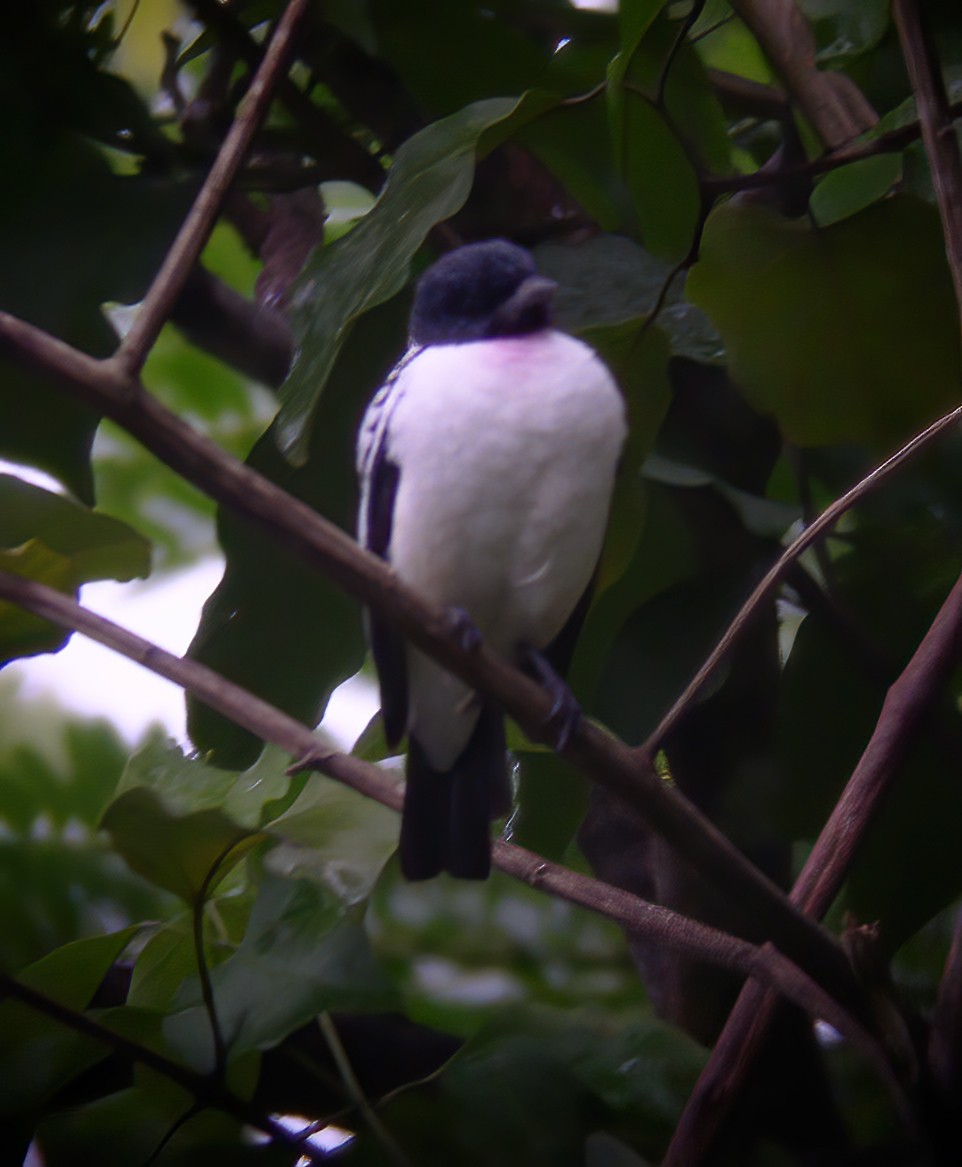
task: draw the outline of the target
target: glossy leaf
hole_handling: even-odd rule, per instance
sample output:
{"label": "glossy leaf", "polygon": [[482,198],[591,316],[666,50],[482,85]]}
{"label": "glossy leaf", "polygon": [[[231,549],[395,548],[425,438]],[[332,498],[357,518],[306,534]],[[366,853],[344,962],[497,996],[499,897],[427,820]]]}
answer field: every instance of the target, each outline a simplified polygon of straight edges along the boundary
{"label": "glossy leaf", "polygon": [[734,379],[756,409],[775,416],[787,438],[801,446],[860,441],[887,449],[905,440],[955,403],[959,353],[957,317],[936,212],[909,197],[890,199],[819,232],[803,221],[788,221],[761,207],[729,203],[718,209],[707,223],[698,263],[689,275],[688,294],[711,318],[726,343]]}

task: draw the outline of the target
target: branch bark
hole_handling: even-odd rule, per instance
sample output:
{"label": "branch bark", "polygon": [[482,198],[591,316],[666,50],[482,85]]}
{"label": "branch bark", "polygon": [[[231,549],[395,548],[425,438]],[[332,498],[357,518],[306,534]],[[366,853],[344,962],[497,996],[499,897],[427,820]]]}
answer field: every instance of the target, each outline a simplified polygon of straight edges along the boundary
{"label": "branch bark", "polygon": [[[758,946],[693,920],[613,886],[575,872],[500,838],[494,847],[494,864],[513,878],[610,919],[630,933],[679,951],[690,957],[758,980],[814,1017],[825,1019],[848,1037],[876,1065],[893,1088],[897,1087],[881,1046],[858,1019],[771,945]],[[340,752],[319,740],[310,729],[199,662],[172,654],[77,603],[73,599],[41,583],[0,570],[0,597],[73,631],[79,632],[175,683],[231,719],[299,759],[291,771],[314,769],[399,812],[403,795],[397,783],[378,767]]]}
{"label": "branch bark", "polygon": [[927,29],[917,0],[893,0],[892,12],[898,30],[906,65],[917,102],[924,146],[929,163],[941,219],[947,257],[951,271],[962,325],[962,161],[937,52]]}
{"label": "branch bark", "polygon": [[[849,871],[858,848],[881,803],[962,654],[962,580],[960,576],[908,665],[889,689],[871,739],[815,845],[791,893],[791,902],[814,917],[821,917],[831,905]],[[764,1038],[776,1002],[772,996],[755,983],[744,988],[685,1109],[662,1167],[687,1167],[702,1161],[740,1090]]]}
{"label": "branch bark", "polygon": [[872,127],[877,120],[876,114],[857,86],[844,73],[821,71],[816,65],[814,36],[810,27],[794,0],[732,0],[732,7],[753,33],[793,100],[811,124],[826,150],[836,149]]}
{"label": "branch bark", "polygon": [[72,1030],[101,1044],[136,1064],[142,1065],[186,1090],[195,1100],[199,1107],[217,1109],[241,1122],[264,1132],[277,1144],[289,1148],[316,1164],[329,1163],[328,1156],[317,1151],[301,1138],[226,1089],[213,1078],[200,1074],[113,1030],[85,1013],[74,1010],[41,993],[0,969],[0,997],[10,997]]}
{"label": "branch bark", "polygon": [[[0,312],[0,351],[54,379],[60,386],[114,420],[165,463],[212,498],[252,522],[321,571],[354,598],[385,616],[412,642],[479,691],[493,697],[533,740],[549,742],[551,700],[541,687],[485,646],[464,651],[446,613],[433,609],[401,583],[386,563],[362,550],[349,536],[301,502],[229,455],[138,388],[140,384],[112,361],[99,362],[15,317]],[[698,872],[725,892],[781,950],[842,1001],[853,1006],[860,998],[846,958],[832,936],[788,904],[785,894],[753,866],[709,820],[675,790],[662,782],[645,754],[634,751],[596,725],[585,721],[561,753],[567,760],[618,795],[661,833]]]}
{"label": "branch bark", "polygon": [[222,147],[172,246],[168,252],[126,337],[112,359],[129,377],[139,374],[149,351],[170,314],[208,238],[228,192],[270,103],[274,87],[289,57],[298,28],[306,13],[310,0],[291,0],[278,24],[267,51],[240,106]]}

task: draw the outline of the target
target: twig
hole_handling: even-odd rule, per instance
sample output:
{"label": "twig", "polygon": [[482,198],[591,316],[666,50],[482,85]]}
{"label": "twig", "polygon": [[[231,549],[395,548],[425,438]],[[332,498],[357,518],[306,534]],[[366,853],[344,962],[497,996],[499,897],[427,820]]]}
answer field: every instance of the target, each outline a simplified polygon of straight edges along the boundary
{"label": "twig", "polygon": [[[857,849],[908,752],[962,654],[962,577],[959,578],[905,669],[889,689],[873,733],[830,818],[823,829],[790,895],[793,902],[813,917],[821,917],[831,905],[849,871]],[[699,1164],[740,1091],[763,1041],[776,1002],[772,996],[757,985],[746,985],[687,1104],[662,1167]]]}
{"label": "twig", "polygon": [[[147,394],[132,391],[132,381],[111,362],[99,362],[25,322],[0,311],[0,351],[49,376],[66,389],[118,423],[161,460],[209,496],[251,522],[325,574],[350,595],[391,621],[409,640],[477,690],[493,697],[534,741],[550,741],[551,700],[543,689],[502,657],[483,646],[466,651],[452,634],[449,618],[402,584],[386,563],[363,550],[339,528],[247,466],[234,459]],[[640,812],[652,828],[662,834],[691,866],[725,893],[779,948],[840,999],[853,1003],[860,999],[846,958],[832,936],[790,906],[783,892],[763,874],[684,796],[661,781],[648,758],[586,720],[562,751],[564,757]]]}
{"label": "twig", "polygon": [[747,599],[712,652],[649,737],[636,751],[644,757],[653,757],[662,741],[674,727],[717,669],[745,628],[782,579],[787,569],[811,545],[834,526],[845,513],[889,478],[939,435],[962,419],[962,405],[938,419],[826,508],[790,545],[768,571]]}
{"label": "twig", "polygon": [[130,377],[139,373],[150,349],[171,312],[209,236],[226,196],[269,105],[274,85],[288,58],[300,22],[311,0],[291,0],[279,23],[262,62],[240,106],[222,147],[172,246],[168,251],[130,330],[112,359]]}
{"label": "twig", "polygon": [[[712,195],[717,195],[762,187],[767,187],[817,176],[864,159],[888,153],[898,153],[919,139],[922,133],[921,125],[916,121],[880,134],[875,137],[835,149],[802,164],[775,169],[760,169],[751,173],[726,176],[702,175],[699,180],[703,190]],[[952,119],[962,117],[962,102],[955,102],[948,109]]]}
{"label": "twig", "polygon": [[380,1145],[388,1160],[399,1167],[411,1167],[411,1161],[384,1126],[372,1105],[365,1095],[330,1014],[326,1011],[318,1015],[318,1023],[339,1074],[350,1099]]}
{"label": "twig", "polygon": [[923,140],[931,172],[941,219],[946,252],[953,279],[958,307],[962,322],[962,160],[936,50],[923,19],[920,5],[914,0],[893,0],[892,13],[897,27],[908,72],[916,98]]}
{"label": "twig", "polygon": [[192,1095],[200,1106],[214,1108],[269,1135],[273,1141],[305,1156],[313,1163],[322,1164],[327,1162],[326,1156],[304,1144],[281,1125],[226,1089],[213,1079],[198,1073],[110,1029],[85,1013],[76,1011],[47,996],[0,970],[0,996],[10,997],[82,1035],[100,1043],[134,1063],[142,1065],[183,1088]]}
{"label": "twig", "polygon": [[[568,869],[500,838],[494,847],[494,865],[516,879],[610,919],[631,934],[677,950],[686,955],[763,982],[812,1015],[827,1020],[884,1069],[885,1060],[874,1037],[822,987],[769,945],[761,947],[646,901],[629,892]],[[66,628],[76,630],[181,686],[211,707],[301,760],[296,769],[315,769],[398,811],[403,798],[397,785],[378,767],[322,746],[307,727],[198,662],[172,654],[83,607],[64,594],[39,583],[0,570],[0,596]]]}

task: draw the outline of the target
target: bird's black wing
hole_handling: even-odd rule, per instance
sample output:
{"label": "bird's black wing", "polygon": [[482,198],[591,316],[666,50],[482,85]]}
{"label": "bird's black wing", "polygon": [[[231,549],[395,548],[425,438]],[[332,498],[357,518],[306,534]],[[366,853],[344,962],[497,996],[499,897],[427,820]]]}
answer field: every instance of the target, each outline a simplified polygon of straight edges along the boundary
{"label": "bird's black wing", "polygon": [[[401,391],[397,383],[398,374],[414,355],[412,350],[395,368],[385,384],[372,400],[363,420],[358,449],[358,468],[362,483],[359,540],[369,550],[387,561],[391,539],[394,505],[400,478],[400,469],[388,455],[390,416]],[[406,649],[402,636],[394,627],[375,613],[368,611],[366,617],[369,639],[379,680],[382,718],[387,744],[393,748],[405,734],[408,709],[408,691]]]}
{"label": "bird's black wing", "polygon": [[583,626],[594,595],[598,571],[597,565],[589,583],[561,630],[544,650],[543,654],[558,675],[562,678],[566,676]]}

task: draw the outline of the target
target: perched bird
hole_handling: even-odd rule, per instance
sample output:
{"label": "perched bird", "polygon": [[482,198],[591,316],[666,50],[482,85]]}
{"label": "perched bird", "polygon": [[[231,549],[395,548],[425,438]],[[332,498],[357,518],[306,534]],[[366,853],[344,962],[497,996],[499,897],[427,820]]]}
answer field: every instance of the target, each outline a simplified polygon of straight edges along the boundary
{"label": "perched bird", "polygon": [[[459,247],[431,265],[417,284],[410,324],[410,347],[366,409],[359,436],[357,458],[361,489],[358,541],[390,563],[401,580],[434,605],[460,610],[485,642],[544,681],[564,670],[580,626],[604,536],[615,472],[626,432],[624,403],[608,370],[590,347],[550,326],[554,282],[539,276],[530,253],[508,241],[496,240]],[[407,779],[399,849],[402,871],[411,880],[430,878],[442,871],[464,878],[485,878],[490,870],[490,820],[508,811],[511,798],[502,712],[418,650],[373,612],[367,625],[380,684],[383,722],[390,746],[408,734]]]}

